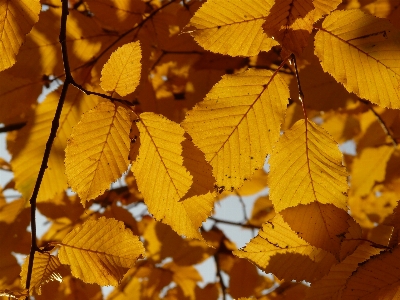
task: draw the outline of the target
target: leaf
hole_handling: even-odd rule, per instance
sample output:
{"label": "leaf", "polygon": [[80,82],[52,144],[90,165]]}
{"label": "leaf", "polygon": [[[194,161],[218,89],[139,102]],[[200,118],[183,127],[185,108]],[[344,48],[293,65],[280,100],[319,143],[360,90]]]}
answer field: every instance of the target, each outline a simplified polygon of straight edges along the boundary
{"label": "leaf", "polygon": [[387,162],[388,162],[394,150],[393,146],[382,146],[377,148],[366,148],[362,151],[360,156],[355,158],[353,163],[351,177],[351,190],[354,196],[365,196],[371,192],[371,190],[376,182],[382,182],[385,178]]}
{"label": "leaf", "polygon": [[400,248],[396,247],[390,251],[386,251],[372,257],[358,268],[352,275],[347,282],[342,294],[342,299],[396,299],[399,295],[398,293],[400,273]]}
{"label": "leaf", "polygon": [[171,121],[162,116],[151,113],[141,113],[140,120],[137,124],[140,132],[140,140],[141,144],[138,157],[132,166],[132,171],[135,176],[139,190],[141,191],[150,213],[154,216],[155,219],[169,225],[179,234],[191,238],[202,239],[198,229],[209,215],[213,207],[213,197],[209,195],[194,197],[180,201],[189,190],[192,183],[192,177],[183,165],[182,150],[181,142],[185,139],[183,138],[184,131],[178,124]]}
{"label": "leaf", "polygon": [[128,157],[130,146],[129,131],[130,131],[132,119],[128,111],[121,106],[117,107],[110,102],[103,102],[82,116],[82,119],[74,128],[70,138],[67,144],[65,162],[66,174],[69,183],[72,189],[77,192],[81,199],[82,204],[98,196],[108,189],[111,183],[120,177],[127,170],[129,163]]}
{"label": "leaf", "polygon": [[[35,290],[38,295],[41,295],[41,287],[45,284],[51,281],[57,281],[62,282],[62,277],[57,271],[61,265],[59,259],[47,252],[35,252],[34,261],[30,286],[31,290]],[[24,287],[27,279],[28,266],[29,264],[29,256],[27,256],[22,267],[21,274],[21,278],[22,284]]]}
{"label": "leaf", "polygon": [[246,258],[256,265],[266,273],[271,272],[281,279],[290,280],[305,280],[309,282],[313,282],[328,272],[330,268],[336,261],[332,254],[312,246],[298,236],[295,232],[290,229],[289,225],[285,223],[281,215],[277,214],[273,220],[264,224],[257,237],[254,238],[242,249],[234,251],[233,254],[241,258]]}
{"label": "leaf", "polygon": [[313,202],[307,205],[300,205],[287,208],[280,212],[284,220],[289,224],[290,228],[311,245],[323,249],[328,252],[332,253],[338,260],[340,256],[341,246],[342,242],[348,230],[351,217],[347,213],[346,211],[338,208],[331,204],[322,204],[317,202]]}
{"label": "leaf", "polygon": [[24,289],[25,290],[10,290],[6,289],[4,290],[0,290],[0,296],[4,296],[9,298],[9,299],[13,298],[14,299],[19,299],[21,300],[27,298],[25,297],[29,297],[28,290]]}
{"label": "leaf", "polygon": [[129,229],[125,229],[123,222],[110,218],[101,217],[99,220],[88,220],[81,226],[75,227],[63,240],[58,255],[61,263],[70,265],[73,276],[77,277],[87,283],[96,283],[102,286],[110,285],[117,286],[127,269],[133,267],[137,259],[144,256],[144,248],[138,237],[133,235]]}
{"label": "leaf", "polygon": [[140,61],[142,56],[141,51],[140,42],[134,42],[123,45],[112,53],[109,59],[102,69],[101,83],[100,84],[103,90],[111,92],[117,92],[119,95],[124,96],[133,92],[139,84],[140,78],[141,65]]}
{"label": "leaf", "polygon": [[268,51],[277,44],[273,39],[267,37],[262,28],[262,25],[273,3],[273,0],[260,0],[254,1],[250,0],[236,1],[225,1],[209,0],[200,7],[191,19],[187,29],[198,43],[205,49],[216,53],[227,54],[231,56],[252,56],[256,55],[261,51]]}
{"label": "leaf", "polygon": [[299,1],[287,0],[282,0],[280,1],[276,1],[265,20],[263,27],[268,36],[272,37],[280,43],[284,47],[286,51],[292,52],[297,55],[299,55],[308,43],[308,38],[313,28],[313,24],[324,15],[335,9],[341,2],[337,0],[303,0]]}
{"label": "leaf", "polygon": [[399,34],[387,20],[374,17],[359,10],[335,11],[326,18],[315,38],[315,53],[319,58],[324,71],[329,73],[349,91],[380,106],[392,108],[400,108],[400,44]]}
{"label": "leaf", "polygon": [[271,152],[274,144],[280,137],[280,126],[283,121],[289,92],[287,86],[279,75],[266,70],[257,70],[251,69],[243,73],[234,75],[225,75],[212,89],[203,101],[196,105],[194,109],[188,112],[182,125],[192,138],[195,145],[203,151],[207,160],[213,168],[213,173],[217,183],[218,189],[223,190],[227,189],[232,191],[240,186],[251,177],[254,171],[263,167],[267,153]]}
{"label": "leaf", "polygon": [[273,152],[269,161],[270,165],[269,183],[270,191],[270,198],[274,205],[276,211],[279,212],[287,207],[291,207],[301,204],[308,204],[315,201],[325,204],[332,203],[337,207],[346,210],[347,191],[348,187],[347,182],[347,174],[345,168],[342,164],[342,155],[336,143],[326,131],[308,119],[297,121],[292,128],[288,130],[282,135]]}
{"label": "leaf", "polygon": [[371,246],[369,243],[363,243],[356,249],[354,253],[347,257],[340,263],[332,267],[328,274],[316,282],[312,284],[311,288],[307,293],[306,299],[316,299],[320,300],[327,299],[341,299],[341,292],[345,286],[348,279],[352,274],[358,267],[359,265],[367,260],[372,256],[377,254],[382,250]]}
{"label": "leaf", "polygon": [[[35,185],[45,149],[46,144],[50,133],[53,119],[60,95],[60,89],[47,95],[44,101],[37,106],[33,115],[31,115],[26,126],[19,130],[14,141],[8,143],[8,149],[12,155],[11,163],[16,184],[16,189],[21,192],[26,201],[29,199]],[[73,127],[79,120],[81,113],[93,107],[97,102],[97,98],[83,95],[76,89],[71,89],[67,96],[61,115],[57,135],[53,144],[46,170],[41,185],[38,196],[38,201],[43,201],[51,199],[57,194],[61,194],[68,186],[64,166],[64,150],[67,144],[67,139],[70,135]]]}
{"label": "leaf", "polygon": [[40,1],[38,0],[21,0],[19,1],[3,0],[0,3],[0,50],[1,54],[0,65],[0,72],[10,67],[15,63],[17,54],[25,38],[25,35],[30,32],[34,24],[38,21],[41,8]]}

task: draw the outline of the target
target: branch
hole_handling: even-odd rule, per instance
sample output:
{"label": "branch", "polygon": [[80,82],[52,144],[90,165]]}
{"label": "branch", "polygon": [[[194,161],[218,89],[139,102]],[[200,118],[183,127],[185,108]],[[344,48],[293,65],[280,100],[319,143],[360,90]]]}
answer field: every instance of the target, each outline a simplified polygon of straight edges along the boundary
{"label": "branch", "polygon": [[223,280],[219,263],[218,258],[218,254],[217,252],[214,256],[214,259],[216,267],[216,275],[219,279],[223,296],[222,299],[225,300],[226,300],[226,287],[223,281]]}
{"label": "branch", "polygon": [[295,73],[297,81],[299,95],[299,99],[302,105],[303,113],[306,120],[307,118],[307,114],[304,102],[304,95],[302,91],[299,75],[297,65],[296,58],[294,54],[291,54],[290,58],[292,63],[293,63],[295,69]]}
{"label": "branch", "polygon": [[[29,294],[30,285],[34,260],[34,255],[36,251],[39,251],[36,241],[36,220],[35,218],[37,198],[40,187],[47,165],[52,145],[57,133],[60,118],[63,105],[65,100],[69,85],[71,83],[72,77],[67,75],[61,93],[53,120],[50,134],[46,145],[44,154],[41,165],[32,195],[30,199],[31,209],[31,238],[32,236],[26,283],[26,288]],[[68,8],[68,0],[62,0],[62,10],[60,31],[59,40],[61,44],[63,63],[66,74],[69,74],[69,67],[66,44],[66,29],[67,17],[69,13]],[[29,295],[25,298],[28,299]]]}
{"label": "branch", "polygon": [[4,133],[15,130],[18,130],[22,128],[26,125],[26,122],[20,122],[22,123],[18,123],[7,125],[5,126],[0,128],[0,133]]}
{"label": "branch", "polygon": [[391,133],[389,129],[384,121],[381,117],[375,110],[371,104],[367,101],[362,99],[358,99],[361,100],[359,101],[365,104],[368,108],[376,117],[386,135],[390,138],[395,149],[396,147],[397,149],[398,143]]}
{"label": "branch", "polygon": [[221,220],[213,217],[209,217],[210,220],[212,220],[217,223],[221,223],[231,225],[243,227],[247,228],[256,229],[260,229],[261,227],[256,225],[248,224],[237,223],[235,222],[225,220]]}

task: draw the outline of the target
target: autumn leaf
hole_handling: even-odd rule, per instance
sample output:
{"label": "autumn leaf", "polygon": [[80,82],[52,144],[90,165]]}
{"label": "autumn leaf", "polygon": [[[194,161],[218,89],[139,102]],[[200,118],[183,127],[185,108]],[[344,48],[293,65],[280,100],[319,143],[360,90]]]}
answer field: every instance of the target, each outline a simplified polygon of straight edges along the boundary
{"label": "autumn leaf", "polygon": [[319,58],[324,71],[329,73],[349,91],[380,106],[392,108],[400,108],[400,73],[399,34],[387,20],[376,18],[359,10],[335,11],[326,18],[315,38],[315,53]]}
{"label": "autumn leaf", "polygon": [[267,153],[271,153],[274,143],[279,139],[280,131],[280,126],[283,120],[289,93],[287,87],[278,74],[265,70],[255,70],[251,69],[243,73],[235,75],[225,75],[212,89],[203,101],[196,105],[194,109],[188,112],[182,125],[192,138],[195,145],[203,151],[207,160],[213,168],[213,173],[218,186],[222,191],[226,189],[232,191],[240,186],[253,175],[256,170],[263,167]]}
{"label": "autumn leaf", "polygon": [[110,58],[104,66],[102,71],[101,82],[100,84],[104,91],[117,92],[119,95],[124,96],[133,92],[139,84],[141,66],[140,62],[141,58],[141,50],[139,42],[132,42],[124,45],[113,52]]}
{"label": "autumn leaf", "polygon": [[249,0],[241,1],[227,1],[221,2],[214,0],[209,0],[197,11],[190,21],[186,29],[203,48],[213,52],[235,56],[252,56],[256,55],[261,51],[267,51],[277,44],[272,38],[268,38],[262,29],[262,25],[273,3],[271,0],[263,0],[253,1]]}
{"label": "autumn leaf", "polygon": [[129,229],[125,229],[124,223],[111,218],[102,217],[97,220],[88,220],[81,226],[77,227],[66,236],[60,244],[60,248],[58,256],[62,264],[70,265],[73,275],[87,283],[96,283],[102,286],[110,285],[117,286],[121,280],[126,271],[134,265],[137,259],[144,256],[144,248],[138,237],[133,235]]}
{"label": "autumn leaf", "polygon": [[29,33],[33,26],[38,20],[38,18],[41,7],[39,0],[23,0],[19,1],[3,0],[0,4],[0,37],[1,35],[0,48],[1,55],[0,64],[0,72],[12,66],[16,60],[16,56],[19,51],[19,49],[23,42],[27,33]]}
{"label": "autumn leaf", "polygon": [[345,168],[342,164],[342,156],[335,141],[330,136],[326,131],[308,119],[296,122],[291,129],[287,130],[280,139],[273,152],[269,161],[271,168],[269,177],[270,197],[274,205],[276,211],[279,212],[285,208],[295,206],[299,204],[308,204],[315,201],[325,204],[332,203],[337,207],[346,210],[347,192],[348,187],[347,182],[347,174]]}
{"label": "autumn leaf", "polygon": [[335,9],[341,2],[337,0],[302,0],[298,1],[288,0],[280,1],[276,1],[265,20],[263,27],[268,36],[272,37],[282,45],[285,51],[294,53],[298,56],[308,43],[308,38],[312,30],[314,23],[324,15]]}
{"label": "autumn leaf", "polygon": [[[47,252],[35,252],[34,261],[32,272],[31,285],[30,283],[31,289],[34,289],[37,294],[40,295],[42,286],[50,281],[57,281],[62,282],[62,276],[57,272],[61,265],[59,259]],[[29,256],[27,256],[22,266],[21,275],[22,285],[25,286],[28,268]]]}
{"label": "autumn leaf", "polygon": [[254,238],[242,249],[233,252],[236,256],[250,260],[266,273],[271,272],[281,279],[290,280],[304,280],[312,282],[320,278],[329,271],[330,267],[337,262],[333,255],[323,250],[310,245],[296,234],[283,219],[281,215],[277,214],[271,221],[264,224],[258,235]]}
{"label": "autumn leaf", "polygon": [[108,189],[111,183],[120,177],[127,169],[129,164],[128,157],[130,146],[129,133],[132,121],[129,112],[121,106],[116,106],[110,102],[103,102],[85,114],[81,120],[75,127],[67,144],[65,162],[66,175],[69,183],[72,189],[77,192],[81,199],[82,204],[98,196]]}
{"label": "autumn leaf", "polygon": [[140,140],[141,144],[138,157],[131,167],[136,179],[138,187],[142,194],[150,212],[155,218],[171,226],[178,234],[182,234],[190,238],[195,238],[202,239],[198,229],[209,215],[213,206],[213,198],[206,195],[197,197],[196,196],[180,201],[189,190],[192,183],[192,177],[183,165],[182,150],[181,142],[185,139],[183,138],[184,131],[178,124],[171,121],[162,116],[151,113],[141,113],[140,120],[137,124],[140,132]]}
{"label": "autumn leaf", "polygon": [[4,290],[0,290],[0,296],[7,297],[10,299],[20,299],[20,300],[24,299],[29,296],[28,292],[25,288],[25,290],[10,290],[6,289]]}

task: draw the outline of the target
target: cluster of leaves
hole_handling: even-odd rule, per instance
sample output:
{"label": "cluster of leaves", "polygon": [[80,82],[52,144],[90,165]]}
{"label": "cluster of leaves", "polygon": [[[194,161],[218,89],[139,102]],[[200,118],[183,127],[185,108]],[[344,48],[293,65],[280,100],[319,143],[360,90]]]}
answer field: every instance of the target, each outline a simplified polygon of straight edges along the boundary
{"label": "cluster of leaves", "polygon": [[[14,177],[4,188],[21,192],[20,199],[8,201],[0,194],[0,293],[3,297],[46,299],[102,299],[101,286],[116,286],[107,299],[217,299],[221,295],[266,299],[390,299],[400,296],[400,213],[397,204],[400,194],[400,43],[400,0],[207,0],[82,0],[0,0],[0,119],[12,162],[0,161],[1,171],[12,171]],[[253,194],[269,187],[269,195],[255,200],[251,218],[234,224],[239,228],[259,228],[258,235],[239,250],[216,225],[206,231],[201,225],[210,217],[217,225],[223,221],[212,217],[214,205],[232,193],[242,196]],[[194,266],[212,257],[217,269],[215,282],[200,288],[201,277]],[[36,237],[36,208],[49,220],[49,228],[40,239]],[[355,145],[355,154],[342,153],[337,145],[346,142]],[[124,186],[105,191],[128,170]],[[42,102],[37,101],[44,87],[57,86]],[[139,215],[133,215],[129,209],[146,204],[147,211]],[[12,252],[28,255],[21,268]],[[267,174],[263,168],[267,157],[270,168]],[[229,275],[229,283],[223,281],[222,273]],[[257,269],[275,275],[269,278]],[[66,193],[70,187],[77,195]]]}

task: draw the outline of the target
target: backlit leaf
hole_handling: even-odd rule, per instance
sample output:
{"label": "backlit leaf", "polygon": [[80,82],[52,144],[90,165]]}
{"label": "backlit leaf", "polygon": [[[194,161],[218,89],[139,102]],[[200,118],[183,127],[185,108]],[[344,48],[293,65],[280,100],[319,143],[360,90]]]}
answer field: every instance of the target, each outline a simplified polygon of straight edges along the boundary
{"label": "backlit leaf", "polygon": [[265,70],[257,70],[251,69],[243,73],[235,75],[225,75],[212,89],[203,101],[196,105],[194,109],[188,112],[185,120],[182,125],[192,138],[195,145],[203,151],[207,160],[213,168],[213,173],[220,191],[227,189],[232,191],[240,186],[253,175],[254,171],[263,167],[267,153],[270,153],[275,142],[279,139],[281,122],[283,122],[289,91],[283,80],[278,74]]}
{"label": "backlit leaf", "polygon": [[331,266],[337,262],[332,254],[312,246],[298,236],[283,219],[282,216],[277,214],[273,220],[264,224],[257,237],[253,238],[244,248],[233,252],[236,256],[250,260],[266,273],[271,272],[281,279],[290,280],[304,280],[312,282],[321,277],[328,272]]}
{"label": "backlit leaf", "polygon": [[348,91],[383,107],[400,108],[400,32],[396,31],[388,21],[366,14],[360,10],[335,11],[326,18],[315,38],[315,52],[318,57],[325,72],[329,72],[337,81],[343,84]]}
{"label": "backlit leaf", "polygon": [[322,204],[317,202],[313,202],[307,205],[300,205],[287,208],[280,212],[286,222],[290,225],[290,228],[311,245],[332,253],[338,258],[341,250],[341,245],[350,224],[348,222],[351,218],[346,211],[338,208],[331,204]]}
{"label": "backlit leaf", "polygon": [[344,299],[340,297],[342,291],[345,286],[348,279],[351,275],[358,267],[362,263],[367,260],[372,256],[377,254],[382,250],[371,246],[369,243],[363,243],[356,249],[354,253],[347,257],[340,263],[332,267],[328,274],[316,282],[312,284],[311,288],[307,293],[307,299],[316,299],[320,300],[327,299]]}
{"label": "backlit leaf", "polygon": [[327,14],[338,6],[341,1],[337,0],[299,0],[295,1],[291,0],[279,0],[281,1],[276,1],[267,17],[263,26],[269,37],[274,37],[285,49],[298,55],[300,54],[307,44],[309,36],[312,30],[314,23],[325,14]]}
{"label": "backlit leaf", "polygon": [[385,178],[386,169],[387,163],[391,156],[394,150],[393,146],[382,146],[378,148],[369,148],[363,149],[360,156],[356,157],[353,163],[351,177],[351,190],[354,194],[354,196],[365,196],[370,193],[376,181],[377,182],[382,182]]}
{"label": "backlit leaf", "polygon": [[117,286],[123,276],[129,268],[133,267],[137,259],[144,256],[144,248],[137,236],[134,236],[130,230],[125,228],[124,223],[114,219],[102,217],[97,220],[88,220],[82,226],[78,226],[63,239],[58,255],[61,263],[70,265],[73,276],[77,277],[87,283],[96,283],[102,286],[109,285]]}
{"label": "backlit leaf", "polygon": [[331,203],[337,207],[346,210],[347,192],[348,187],[346,170],[342,163],[342,155],[336,143],[326,131],[308,119],[306,120],[300,120],[282,135],[271,156],[270,163],[269,185],[270,189],[270,198],[274,204],[275,209],[278,213],[285,208],[295,206],[299,204],[308,204],[312,202],[317,201],[324,204]]}
{"label": "backlit leaf", "polygon": [[273,3],[273,0],[260,0],[254,1],[250,0],[236,1],[225,1],[209,0],[197,11],[190,21],[188,29],[196,41],[205,49],[213,52],[235,56],[252,56],[256,55],[261,51],[267,51],[277,44],[272,38],[268,38],[266,34],[263,32],[262,25]]}
{"label": "backlit leaf", "polygon": [[[50,281],[57,281],[62,282],[62,276],[58,273],[57,269],[61,266],[59,259],[47,252],[35,252],[32,274],[31,282],[30,286],[32,290],[33,288],[37,294],[41,295],[41,286]],[[27,256],[24,263],[22,267],[21,273],[22,285],[25,286],[28,268],[29,256]]]}
{"label": "backlit leaf", "polygon": [[1,0],[0,3],[0,60],[0,71],[1,71],[10,67],[15,63],[17,54],[25,38],[25,35],[30,32],[33,26],[38,20],[39,13],[41,9],[40,0],[21,0],[17,1],[7,0]]}
{"label": "backlit leaf", "polygon": [[130,146],[129,132],[131,127],[131,116],[127,110],[121,106],[116,107],[112,102],[103,102],[85,114],[84,114],[80,122],[75,126],[67,145],[65,162],[66,174],[69,183],[72,189],[77,192],[81,199],[82,204],[89,200],[93,199],[108,189],[111,183],[120,177],[127,170],[129,163],[128,157]]}
{"label": "backlit leaf", "polygon": [[141,69],[141,65],[140,61],[142,56],[139,42],[132,42],[124,45],[112,53],[110,58],[104,66],[102,71],[101,82],[100,84],[104,91],[117,92],[119,95],[124,96],[133,92],[139,84]]}
{"label": "backlit leaf", "polygon": [[363,264],[355,271],[347,282],[342,294],[342,299],[398,299],[399,295],[400,271],[400,248],[397,247],[391,250],[383,252],[378,255],[374,256]]}
{"label": "backlit leaf", "polygon": [[150,213],[158,220],[171,226],[178,234],[185,235],[186,237],[202,239],[198,229],[209,215],[213,206],[213,197],[207,196],[196,196],[180,201],[189,190],[192,184],[192,177],[183,165],[182,150],[181,142],[185,139],[183,138],[184,131],[178,124],[171,121],[162,116],[151,113],[142,113],[140,116],[140,121],[136,123],[140,132],[140,140],[141,144],[138,157],[132,166],[132,171],[135,176],[139,190],[141,191]]}

